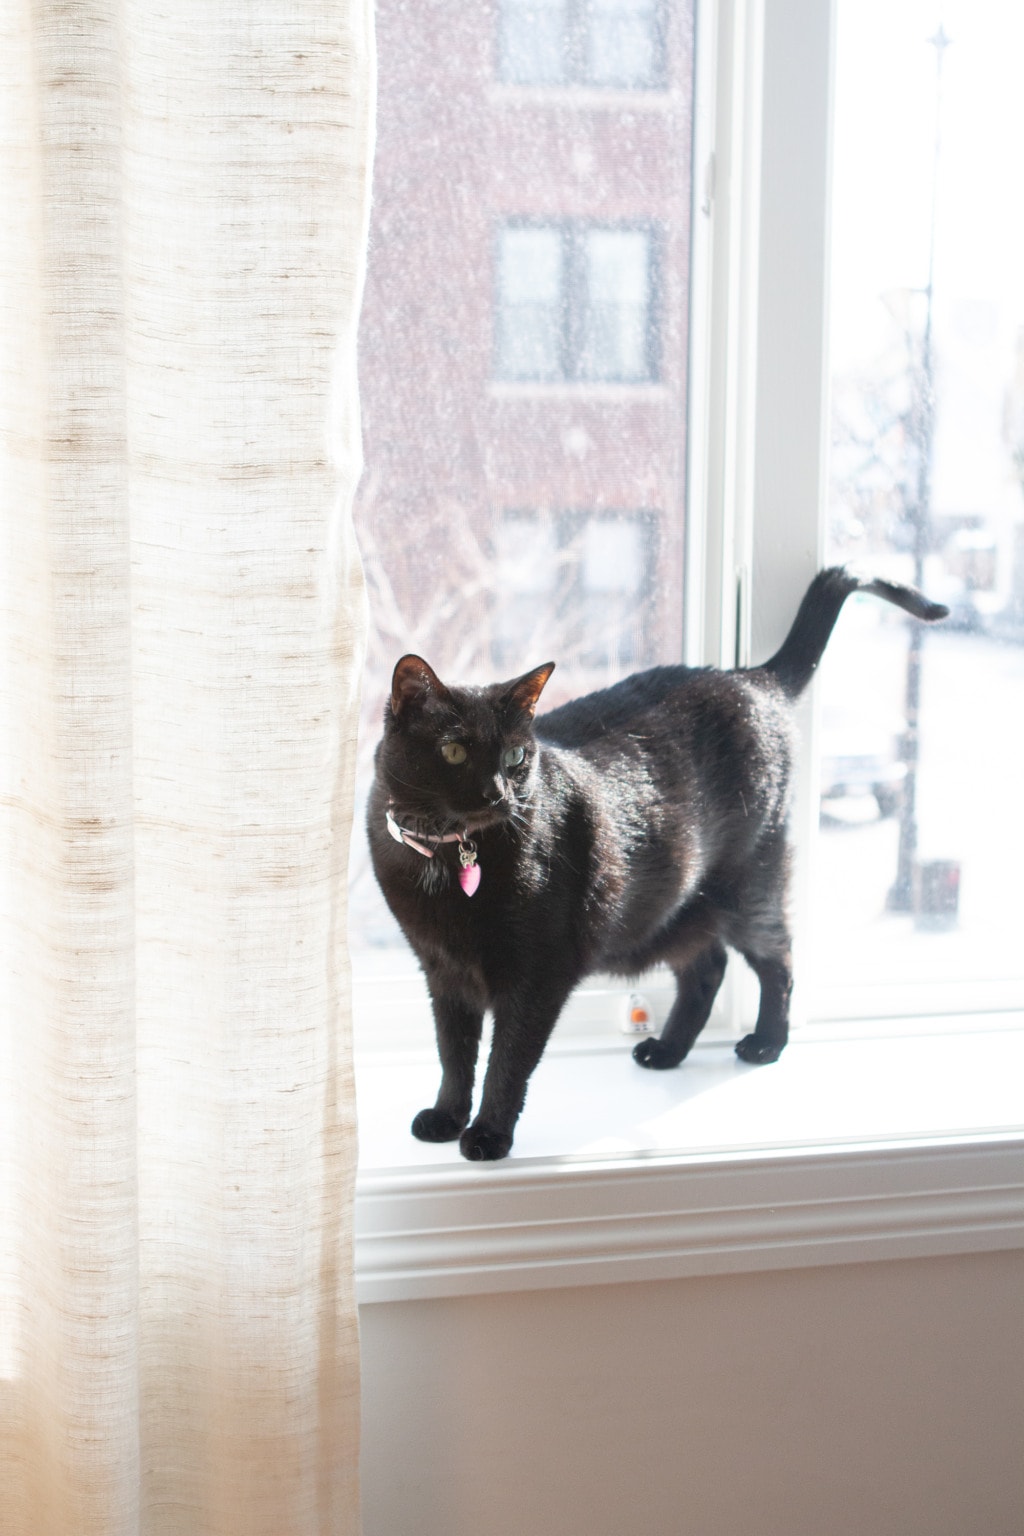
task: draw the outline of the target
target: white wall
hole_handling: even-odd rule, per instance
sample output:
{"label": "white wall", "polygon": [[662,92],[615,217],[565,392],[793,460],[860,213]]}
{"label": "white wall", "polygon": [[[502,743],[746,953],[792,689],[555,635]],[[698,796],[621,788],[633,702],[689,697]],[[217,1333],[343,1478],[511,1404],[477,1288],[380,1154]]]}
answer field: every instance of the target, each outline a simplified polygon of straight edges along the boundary
{"label": "white wall", "polygon": [[364,1378],[364,1536],[1021,1536],[1024,1531],[1024,1253],[1018,1252],[370,1306],[362,1310]]}

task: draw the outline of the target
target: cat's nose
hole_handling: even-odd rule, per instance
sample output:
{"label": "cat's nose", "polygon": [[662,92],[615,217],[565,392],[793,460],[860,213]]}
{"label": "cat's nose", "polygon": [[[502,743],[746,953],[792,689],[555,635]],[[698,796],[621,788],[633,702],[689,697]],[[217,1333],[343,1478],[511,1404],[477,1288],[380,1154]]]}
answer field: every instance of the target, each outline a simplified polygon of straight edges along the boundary
{"label": "cat's nose", "polygon": [[504,801],[504,786],[500,778],[496,776],[482,786],[482,797],[489,806],[496,806]]}

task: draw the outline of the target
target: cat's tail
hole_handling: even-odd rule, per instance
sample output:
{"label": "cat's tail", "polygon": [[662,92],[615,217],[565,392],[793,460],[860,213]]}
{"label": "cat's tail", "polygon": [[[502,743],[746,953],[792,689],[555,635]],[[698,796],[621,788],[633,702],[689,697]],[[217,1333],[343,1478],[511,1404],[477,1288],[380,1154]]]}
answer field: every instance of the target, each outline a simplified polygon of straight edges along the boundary
{"label": "cat's tail", "polygon": [[931,623],[946,617],[949,611],[946,606],[929,600],[915,588],[880,578],[862,578],[842,566],[823,569],[813,579],[802,601],[791,629],[778,652],[759,669],[774,676],[789,697],[796,698],[809,683],[819,663],[844,602],[849,595],[858,591],[869,592],[897,606],[916,618]]}

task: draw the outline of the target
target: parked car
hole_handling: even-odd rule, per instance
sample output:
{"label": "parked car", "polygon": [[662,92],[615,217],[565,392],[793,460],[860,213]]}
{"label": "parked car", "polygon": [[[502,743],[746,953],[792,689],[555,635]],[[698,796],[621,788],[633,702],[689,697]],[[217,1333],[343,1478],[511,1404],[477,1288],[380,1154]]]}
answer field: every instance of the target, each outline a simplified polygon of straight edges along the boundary
{"label": "parked car", "polygon": [[880,818],[895,816],[901,808],[907,769],[900,752],[906,723],[898,719],[881,723],[838,705],[825,704],[822,711],[821,796],[823,810],[833,803],[854,797],[873,796]]}

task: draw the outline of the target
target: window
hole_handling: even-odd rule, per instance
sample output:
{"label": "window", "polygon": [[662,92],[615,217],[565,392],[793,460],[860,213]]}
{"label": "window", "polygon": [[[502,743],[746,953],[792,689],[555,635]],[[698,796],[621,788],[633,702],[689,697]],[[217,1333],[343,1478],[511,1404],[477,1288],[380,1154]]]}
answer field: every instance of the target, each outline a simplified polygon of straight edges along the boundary
{"label": "window", "polygon": [[567,0],[503,0],[501,8],[500,55],[500,76],[509,83],[550,85],[563,83],[566,77]]}
{"label": "window", "polygon": [[591,0],[586,31],[584,74],[587,80],[599,85],[638,88],[656,83],[658,72],[657,8],[654,0]]}
{"label": "window", "polygon": [[655,660],[653,629],[645,620],[656,600],[656,557],[657,517],[641,512],[616,512],[598,516],[572,512],[543,515],[519,511],[507,513],[499,524],[495,548],[494,577],[497,611],[495,626],[494,662],[496,669],[514,669],[525,653],[541,659],[542,638],[554,612],[564,649],[575,661],[575,670],[591,679],[594,687]]}
{"label": "window", "polygon": [[539,654],[547,620],[563,582],[563,553],[559,546],[559,528],[555,520],[526,513],[509,513],[498,524],[494,555],[495,587],[497,606],[493,651],[495,668],[513,672],[524,654]]}
{"label": "window", "polygon": [[[755,1267],[751,1245],[762,1245],[766,1266],[1005,1247],[1020,1230],[1018,1055],[1012,1014],[993,1014],[991,1032],[951,1018],[945,1039],[930,1020],[900,1019],[904,1039],[834,1038],[858,1011],[921,1013],[924,992],[890,977],[873,1006],[849,963],[829,1005],[818,942],[823,933],[837,960],[860,897],[835,864],[810,883],[810,855],[821,808],[816,773],[807,762],[798,797],[798,908],[805,915],[798,984],[815,1009],[816,1044],[777,1074],[740,1075],[713,1050],[658,1083],[665,1097],[653,1106],[648,1078],[633,1122],[619,1100],[637,1084],[621,1074],[623,1049],[568,1061],[551,1052],[530,1092],[535,1112],[544,1094],[553,1111],[539,1125],[562,1139],[539,1146],[534,1166],[492,1170],[456,1168],[444,1149],[415,1147],[415,1173],[403,1180],[405,1122],[388,1143],[383,1107],[396,1099],[395,1059],[367,1070],[369,1159],[360,1194],[367,1293],[385,1299],[549,1283],[561,1257],[581,1260],[561,1273],[572,1284]],[[668,217],[664,240],[662,366],[668,404],[658,433],[609,427],[634,486],[642,482],[644,460],[658,467],[642,494],[656,527],[656,602],[665,604],[663,571],[686,567],[687,595],[653,645],[659,661],[684,632],[687,659],[730,664],[772,653],[825,549],[820,515],[826,478],[824,420],[833,7],[816,0],[776,0],[762,9],[738,3],[712,9],[696,65],[696,120],[673,119],[677,142],[693,143],[695,225]],[[489,413],[511,436],[491,445],[490,530],[518,517],[554,528],[550,508],[638,506],[614,478],[620,453],[605,456],[585,498],[571,495],[606,433],[603,402],[574,417],[557,390],[491,384]],[[1020,898],[998,867],[1022,827],[1020,790],[998,786],[1020,755],[951,714],[952,753],[978,781],[959,806],[998,825],[988,857],[1012,923]],[[1020,54],[1015,10],[974,4],[990,28],[995,15],[1007,34],[984,111],[991,114],[986,151],[963,156],[965,170],[993,176],[984,197],[959,191],[949,208],[1015,213],[1006,161],[1020,133],[1006,112],[1019,93],[1005,77]],[[1008,736],[1024,715],[1016,642],[1003,644],[1004,671],[966,673]],[[916,182],[857,215],[880,250],[916,199]],[[674,474],[667,445],[682,421],[690,506],[708,513],[691,519],[655,486]],[[498,216],[554,224],[550,206],[528,206],[520,181],[487,205]],[[838,1],[871,13],[865,60],[882,58],[895,11],[873,0]],[[670,77],[693,40],[681,6],[665,5]],[[566,1105],[589,1097],[603,1108],[582,1139],[567,1129]],[[915,6],[900,10],[919,43],[935,32],[939,18]],[[968,989],[942,982],[947,1011],[977,1006],[977,975]],[[416,981],[402,994],[393,951],[381,966],[405,1020]],[[1017,246],[979,237],[974,246],[1024,272]],[[891,657],[857,675],[862,697],[895,673]],[[405,1114],[425,1102],[412,1065],[402,1064]],[[693,1228],[693,1250],[666,1230],[666,1210]],[[517,146],[536,138],[519,114],[502,129]],[[807,1237],[804,1258],[780,1231],[790,1217]],[[564,466],[556,495],[530,465]],[[463,547],[458,508],[450,509],[448,554]],[[679,354],[689,357],[693,390],[684,396],[675,370]],[[858,834],[838,827],[822,833],[840,853]],[[842,624],[859,632],[868,601],[846,608]],[[941,959],[951,935],[919,933]],[[596,998],[591,1018],[608,1035],[606,999]],[[384,993],[374,990],[366,1017],[379,1026]],[[915,928],[904,913],[890,955]],[[653,410],[648,400],[614,408],[625,416]],[[1001,573],[1021,570],[1018,538]],[[594,143],[576,117],[576,150]],[[869,878],[885,893],[885,860]],[[429,1023],[414,1038],[429,1056]],[[875,963],[857,939],[856,965]],[[642,212],[660,220],[672,199]],[[1021,423],[1011,395],[1004,421]],[[739,996],[735,1025],[751,1014]],[[838,211],[833,247],[845,243]],[[858,120],[869,139],[873,109]],[[660,1107],[671,1100],[680,1131]],[[801,720],[810,739],[814,710]],[[864,240],[850,264],[864,264]],[[677,260],[682,230],[688,260]],[[836,178],[843,172],[840,128]]]}
{"label": "window", "polygon": [[1024,831],[1019,765],[1024,748],[1024,587],[1017,553],[1024,537],[1024,482],[1021,478],[1024,228],[1011,187],[1024,116],[1013,67],[1024,38],[1017,9],[988,0],[977,5],[917,6],[898,13],[874,0],[838,0],[831,345],[831,462],[826,532],[827,559],[851,561],[924,586],[953,609],[948,623],[927,633],[866,599],[853,607],[822,665],[821,803],[808,1001],[816,1015],[1019,1007],[1024,1003],[1024,970],[1017,938]]}
{"label": "window", "polygon": [[596,665],[612,664],[617,670],[635,669],[648,659],[643,648],[640,618],[642,604],[648,584],[644,526],[636,518],[602,519],[588,520],[584,527],[579,575],[583,610],[583,629],[587,636],[588,655]]}
{"label": "window", "polygon": [[[717,173],[693,110],[692,16],[666,5],[664,58],[673,106],[640,116],[620,99],[486,92],[471,48],[462,85],[427,78],[420,106],[381,112],[403,143],[382,143],[363,353],[367,464],[359,511],[375,612],[364,758],[369,760],[390,665],[402,649],[421,649],[443,674],[481,681],[555,656],[551,705],[639,666],[679,658],[728,664],[771,654],[821,559],[853,559],[914,580],[913,523],[905,515],[922,460],[911,417],[927,319],[920,251],[927,250],[933,179],[937,16],[918,7],[895,28],[884,5],[838,0],[831,472],[827,529],[818,515],[827,474],[822,436],[827,271],[830,7],[783,0],[765,11],[763,131],[735,128],[739,102],[763,111],[748,86],[761,67],[757,29],[741,23],[720,33],[717,80],[736,92],[712,113]],[[955,607],[954,624],[927,636],[921,658],[910,908],[889,905],[900,862],[908,776],[907,630],[870,599],[848,605],[821,674],[819,762],[804,773],[798,810],[799,1014],[810,1021],[1021,1006],[1024,977],[1013,933],[1024,822],[1012,766],[1020,759],[1022,564],[1020,293],[1024,256],[1007,159],[1019,137],[1002,40],[1019,24],[995,1],[954,14],[959,30],[946,50],[932,323],[935,412],[932,518],[920,579]],[[383,3],[382,31],[407,61],[390,86],[384,35],[382,92],[408,86],[410,52],[431,59],[435,42]],[[382,967],[394,970],[394,929],[372,912],[374,889],[364,863],[352,909]],[[637,336],[657,337],[656,388],[636,389]],[[882,267],[898,244],[919,256],[893,278]],[[993,166],[982,204],[964,168]],[[981,235],[949,244],[969,207]],[[953,286],[953,267],[968,255],[987,261]],[[856,156],[865,197],[845,204]],[[750,1017],[741,990],[723,1013]],[[968,64],[978,83],[962,95]]]}
{"label": "window", "polygon": [[512,380],[554,380],[564,376],[563,316],[565,311],[565,279],[562,232],[556,229],[511,228],[501,231],[498,277],[500,300],[497,316],[498,374]]}
{"label": "window", "polygon": [[653,286],[651,234],[641,229],[567,227],[505,227],[499,234],[496,319],[496,365],[499,378],[512,381],[639,382],[654,379],[657,373],[652,296]]}
{"label": "window", "polygon": [[582,317],[579,367],[580,377],[592,380],[631,380],[655,376],[648,333],[651,313],[650,294],[651,285],[649,235],[639,230],[591,230],[584,233],[584,279],[582,285]]}
{"label": "window", "polygon": [[658,0],[501,0],[499,47],[499,77],[507,83],[525,85],[588,85],[629,89],[649,89],[663,84],[662,41]]}

